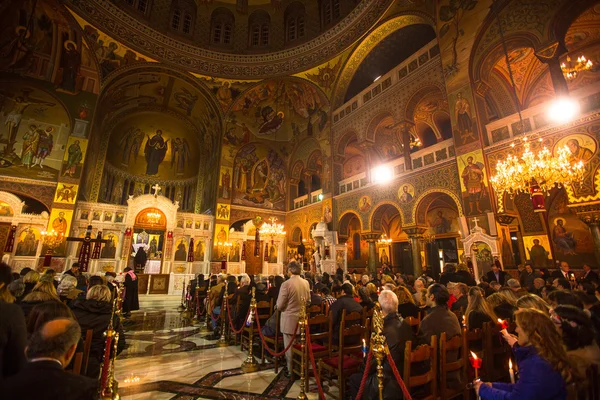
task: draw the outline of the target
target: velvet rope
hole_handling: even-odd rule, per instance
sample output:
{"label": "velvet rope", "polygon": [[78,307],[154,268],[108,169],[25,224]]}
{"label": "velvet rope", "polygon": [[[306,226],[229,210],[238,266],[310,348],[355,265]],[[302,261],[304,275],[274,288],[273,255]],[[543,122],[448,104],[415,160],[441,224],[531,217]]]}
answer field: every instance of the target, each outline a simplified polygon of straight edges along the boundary
{"label": "velvet rope", "polygon": [[355,400],[359,400],[361,399],[365,389],[366,383],[367,378],[369,373],[370,367],[372,360],[372,354],[374,354],[370,351],[367,357],[365,368],[361,382],[357,396]]}
{"label": "velvet rope", "polygon": [[385,347],[385,351],[388,359],[388,361],[392,369],[394,375],[403,392],[404,396],[404,399],[408,400],[412,400],[411,396],[402,378],[401,377],[399,372],[392,357],[388,347],[386,343]]}
{"label": "velvet rope", "polygon": [[260,320],[258,317],[258,313],[256,310],[256,317],[257,327],[263,346],[272,357],[279,357],[285,354],[291,347],[294,343],[297,335],[298,325],[298,323],[296,327],[295,332],[287,348],[285,348],[282,352],[278,353],[271,351],[264,338],[260,324]]}
{"label": "velvet rope", "polygon": [[240,329],[236,330],[234,325],[233,324],[233,320],[230,313],[231,306],[230,308],[229,304],[227,299],[227,311],[229,319],[229,322],[232,332],[236,335],[240,334],[243,330],[247,320],[252,310],[252,307],[249,307],[249,309],[242,325]]}
{"label": "velvet rope", "polygon": [[212,302],[209,302],[209,308],[207,308],[211,310],[210,315],[211,319],[213,322],[217,322],[219,318],[219,316],[215,318],[214,316],[213,318],[213,311],[212,313],[213,308],[212,306]]}
{"label": "velvet rope", "polygon": [[[325,399],[325,395],[323,390],[315,363],[314,354],[312,350],[312,342],[310,336],[310,326],[307,324],[305,329],[306,333],[306,339],[308,348],[308,352],[313,370],[313,372],[317,385],[319,395],[321,399]],[[306,379],[310,379],[307,376]]]}

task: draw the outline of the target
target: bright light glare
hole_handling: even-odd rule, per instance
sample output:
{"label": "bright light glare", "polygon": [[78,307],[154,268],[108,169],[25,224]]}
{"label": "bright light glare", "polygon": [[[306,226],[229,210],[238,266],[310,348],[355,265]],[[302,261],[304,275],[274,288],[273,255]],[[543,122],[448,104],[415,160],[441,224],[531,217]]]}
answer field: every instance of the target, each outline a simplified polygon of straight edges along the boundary
{"label": "bright light glare", "polygon": [[548,110],[548,118],[553,121],[559,123],[566,123],[572,120],[579,114],[580,108],[578,102],[570,98],[558,98],[551,103]]}
{"label": "bright light glare", "polygon": [[321,201],[323,200],[323,194],[322,193],[318,195],[318,200]]}
{"label": "bright light glare", "polygon": [[374,168],[372,172],[372,175],[374,183],[387,183],[391,181],[393,177],[393,172],[391,168],[386,166],[379,166],[375,168]]}
{"label": "bright light glare", "polygon": [[373,82],[375,82],[381,78],[381,76],[379,76],[375,78]]}

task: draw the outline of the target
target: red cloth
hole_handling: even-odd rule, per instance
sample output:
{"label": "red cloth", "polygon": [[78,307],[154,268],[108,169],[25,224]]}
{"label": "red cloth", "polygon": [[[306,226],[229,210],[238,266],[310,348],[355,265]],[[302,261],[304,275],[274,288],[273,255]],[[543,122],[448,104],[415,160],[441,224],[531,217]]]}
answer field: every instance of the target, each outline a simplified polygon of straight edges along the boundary
{"label": "red cloth", "polygon": [[447,304],[448,304],[448,308],[451,309],[452,306],[457,300],[453,294],[451,294],[450,297],[450,299]]}
{"label": "red cloth", "polygon": [[[358,359],[353,357],[348,356],[344,356],[342,367],[344,370],[358,367],[362,362],[362,359]],[[328,365],[333,367],[337,367],[338,365],[338,357],[333,357],[331,358],[323,359],[323,362]]]}
{"label": "red cloth", "polygon": [[[326,347],[316,343],[312,343],[312,352],[319,352],[327,350],[327,348]],[[301,350],[301,345],[299,344],[295,344],[294,347],[295,349],[300,350]]]}

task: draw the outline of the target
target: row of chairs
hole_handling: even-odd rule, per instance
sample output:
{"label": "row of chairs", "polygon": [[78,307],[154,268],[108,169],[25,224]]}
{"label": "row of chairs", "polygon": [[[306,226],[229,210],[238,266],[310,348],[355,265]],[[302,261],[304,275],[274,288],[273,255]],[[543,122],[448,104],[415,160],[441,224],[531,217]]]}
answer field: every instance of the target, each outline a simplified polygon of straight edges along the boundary
{"label": "row of chairs", "polygon": [[91,348],[93,332],[90,328],[86,333],[83,343],[83,351],[76,352],[73,358],[72,364],[73,368],[66,371],[79,375],[80,374],[86,375],[87,370]]}

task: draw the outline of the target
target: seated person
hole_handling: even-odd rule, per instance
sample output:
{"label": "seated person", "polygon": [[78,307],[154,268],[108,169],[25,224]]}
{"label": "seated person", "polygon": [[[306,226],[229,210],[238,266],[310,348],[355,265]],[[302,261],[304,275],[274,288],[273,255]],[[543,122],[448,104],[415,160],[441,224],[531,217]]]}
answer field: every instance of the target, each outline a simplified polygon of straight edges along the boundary
{"label": "seated person", "polygon": [[81,335],[81,329],[77,322],[72,319],[61,318],[48,322],[38,331],[33,334],[26,350],[28,362],[25,368],[19,373],[4,380],[0,386],[0,399],[22,400],[37,399],[37,400],[64,399],[83,400],[96,398],[97,390],[97,379],[94,379],[64,371],[65,366],[67,366],[74,355]]}
{"label": "seated person", "polygon": [[332,334],[336,335],[339,332],[343,309],[346,311],[346,315],[355,312],[362,313],[362,306],[354,298],[354,289],[351,284],[347,283],[342,285],[342,290],[344,294],[337,299],[330,307],[330,317],[333,322],[333,327]]}

